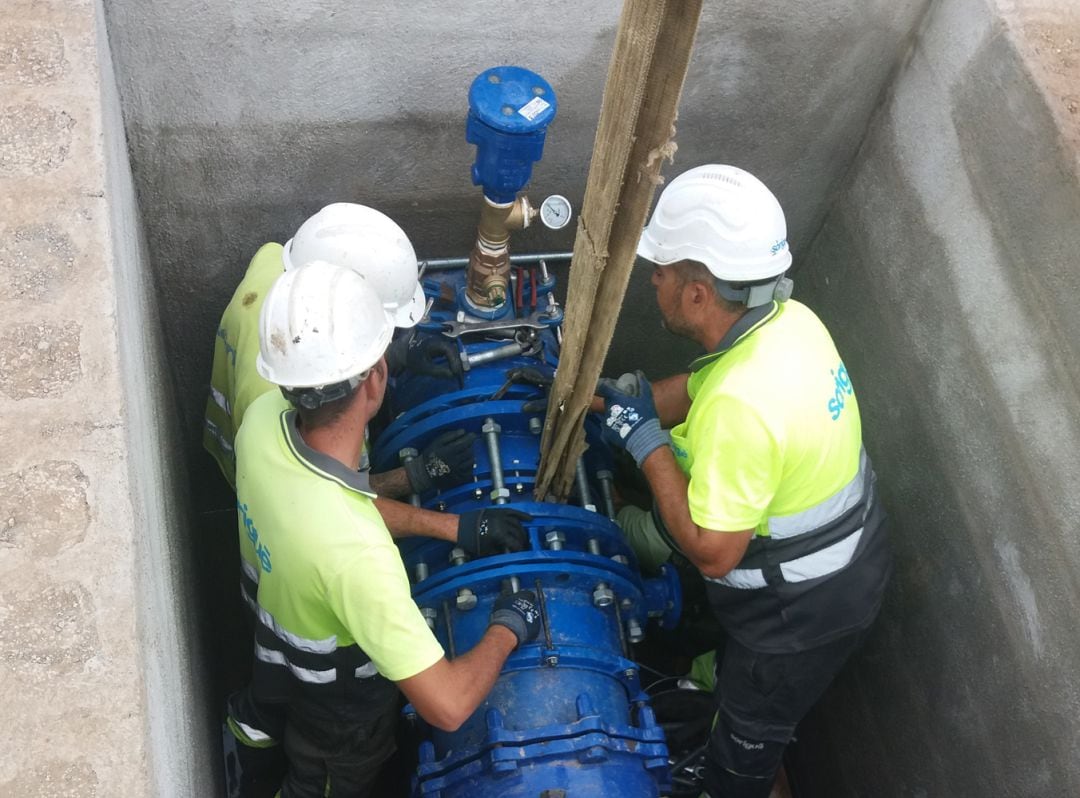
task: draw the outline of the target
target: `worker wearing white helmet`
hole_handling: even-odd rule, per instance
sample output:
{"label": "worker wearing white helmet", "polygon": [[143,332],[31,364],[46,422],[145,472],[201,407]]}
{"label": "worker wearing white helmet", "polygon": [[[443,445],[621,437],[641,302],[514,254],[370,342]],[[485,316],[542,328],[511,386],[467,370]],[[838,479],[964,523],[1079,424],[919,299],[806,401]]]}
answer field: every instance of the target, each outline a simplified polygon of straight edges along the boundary
{"label": "worker wearing white helmet", "polygon": [[[405,369],[449,380],[461,377],[461,363],[456,347],[443,336],[421,336],[412,330],[424,313],[424,293],[417,276],[417,258],[407,235],[393,220],[375,209],[353,203],[333,203],[307,219],[286,244],[268,243],[257,251],[223,315],[216,336],[210,392],[205,411],[204,447],[215,458],[230,486],[234,486],[235,455],[234,438],[249,404],[272,386],[255,372],[255,356],[258,350],[257,319],[267,291],[277,277],[299,263],[320,260],[349,268],[368,279],[400,331],[388,356],[393,374]],[[472,478],[472,437],[461,431],[453,431],[433,443],[406,468],[371,477],[378,494],[401,498],[411,493],[422,494],[433,487],[447,488]]]}
{"label": "worker wearing white helmet", "polygon": [[[235,489],[235,439],[250,406],[261,396],[271,392],[282,402],[277,385],[255,368],[259,350],[259,315],[270,288],[281,275],[308,261],[331,262],[361,275],[375,292],[397,333],[386,354],[391,373],[408,370],[451,381],[460,377],[461,365],[455,345],[442,336],[422,336],[413,330],[425,310],[424,294],[418,278],[416,253],[403,230],[383,213],[357,203],[336,203],[327,206],[305,221],[285,246],[270,242],[257,251],[222,317],[216,336],[210,393],[205,410],[204,446],[217,462],[230,485]],[[421,535],[453,541],[475,555],[524,549],[528,539],[521,522],[529,516],[514,510],[475,511],[459,515],[427,511],[393,499],[450,487],[472,479],[475,435],[459,429],[438,435],[405,467],[369,476],[372,491],[380,496],[374,503],[395,535]],[[239,794],[258,789],[259,782],[278,773],[275,729],[281,724],[248,704],[237,705],[231,700],[228,726],[239,744],[236,750]],[[260,733],[246,734],[244,728],[262,728]],[[367,467],[365,451],[361,466]]]}
{"label": "worker wearing white helmet", "polygon": [[540,624],[534,595],[526,590],[495,601],[486,632],[474,649],[448,662],[416,604],[398,551],[374,503],[367,473],[359,469],[366,426],[381,404],[389,375],[384,355],[394,330],[394,316],[365,280],[350,269],[316,261],[289,270],[270,287],[259,321],[258,375],[280,389],[263,394],[250,405],[237,438],[237,498],[245,599],[256,613],[255,660],[251,685],[233,704],[254,711],[246,720],[231,723],[258,744],[271,736],[259,724],[269,709],[273,722],[285,718],[280,733],[289,767],[279,794],[284,798],[370,794],[382,763],[393,751],[399,687],[422,718],[436,727],[452,731],[470,716],[492,687],[508,654],[518,645],[536,637]]}
{"label": "worker wearing white helmet", "polygon": [[689,170],[666,186],[640,239],[638,255],[654,264],[652,279],[665,328],[700,343],[706,351],[685,373],[650,385],[641,372],[601,382],[606,439],[633,454],[655,496],[653,512],[625,507],[617,518],[646,568],[679,553],[704,575],[709,602],[726,635],[716,654],[717,720],[706,752],[705,791],[715,798],[766,798],[794,727],[829,684],[876,616],[892,566],[874,474],[862,445],[861,422],[852,380],[826,328],[809,308],[789,298],[792,283],[785,276],[791,262],[783,211],[773,194],[751,174],[731,166],[708,165]]}

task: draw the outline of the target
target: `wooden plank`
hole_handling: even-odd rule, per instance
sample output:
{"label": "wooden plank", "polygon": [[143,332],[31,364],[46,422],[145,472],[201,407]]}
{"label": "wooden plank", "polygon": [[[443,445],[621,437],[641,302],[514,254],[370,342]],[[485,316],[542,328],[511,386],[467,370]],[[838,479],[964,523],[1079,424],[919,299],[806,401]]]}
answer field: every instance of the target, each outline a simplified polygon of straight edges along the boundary
{"label": "wooden plank", "polygon": [[568,289],[563,347],[544,430],[536,492],[538,499],[552,494],[558,499],[566,498],[573,483],[575,465],[584,449],[583,421],[608,350],[635,257],[636,246],[657,186],[663,161],[675,155],[674,123],[701,10],[702,0],[626,0],[621,18],[607,80],[582,211],[579,217]]}

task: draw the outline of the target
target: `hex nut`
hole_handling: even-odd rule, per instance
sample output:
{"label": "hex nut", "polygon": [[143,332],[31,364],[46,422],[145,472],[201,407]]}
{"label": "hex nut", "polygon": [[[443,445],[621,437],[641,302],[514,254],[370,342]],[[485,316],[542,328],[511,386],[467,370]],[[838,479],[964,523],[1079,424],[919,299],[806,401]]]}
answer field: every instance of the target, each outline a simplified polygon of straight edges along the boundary
{"label": "hex nut", "polygon": [[477,606],[478,600],[477,596],[468,588],[463,588],[458,591],[456,599],[456,606],[459,611],[467,611],[471,610]]}
{"label": "hex nut", "polygon": [[598,607],[606,607],[611,605],[615,601],[614,593],[611,588],[601,582],[593,592],[593,597],[594,605]]}

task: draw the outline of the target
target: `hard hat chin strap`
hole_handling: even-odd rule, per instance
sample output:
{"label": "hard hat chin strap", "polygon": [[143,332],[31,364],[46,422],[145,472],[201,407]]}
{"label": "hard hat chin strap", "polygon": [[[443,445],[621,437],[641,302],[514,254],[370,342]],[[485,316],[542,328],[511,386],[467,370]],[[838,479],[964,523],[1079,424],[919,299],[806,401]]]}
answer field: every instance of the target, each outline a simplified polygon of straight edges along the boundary
{"label": "hard hat chin strap", "polygon": [[726,300],[743,304],[750,308],[758,307],[773,301],[783,302],[791,297],[793,286],[793,281],[782,274],[765,281],[737,285],[721,279],[715,279],[716,290]]}
{"label": "hard hat chin strap", "polygon": [[292,388],[281,386],[281,392],[290,403],[308,410],[315,410],[322,406],[344,398],[352,394],[370,373],[369,369],[356,376],[339,382],[324,386],[314,387]]}

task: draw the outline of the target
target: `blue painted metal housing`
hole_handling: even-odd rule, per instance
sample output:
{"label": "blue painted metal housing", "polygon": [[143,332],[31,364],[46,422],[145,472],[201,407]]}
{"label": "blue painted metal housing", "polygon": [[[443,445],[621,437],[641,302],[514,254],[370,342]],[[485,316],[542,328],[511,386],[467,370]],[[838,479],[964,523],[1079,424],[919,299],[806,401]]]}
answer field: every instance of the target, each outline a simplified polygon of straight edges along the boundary
{"label": "blue painted metal housing", "polygon": [[529,181],[533,163],[541,159],[546,132],[557,111],[556,94],[547,81],[532,71],[516,66],[500,66],[486,70],[475,79],[469,91],[469,113],[466,128],[466,140],[477,147],[476,160],[472,168],[472,183],[482,186],[486,197],[497,204],[513,202],[516,195]]}
{"label": "blue painted metal housing", "polygon": [[[475,481],[443,492],[433,491],[419,498],[424,507],[458,513],[504,501],[531,514],[528,551],[469,560],[448,543],[418,538],[404,541],[401,548],[417,601],[449,656],[471,649],[485,633],[492,603],[501,592],[521,588],[533,589],[542,600],[544,634],[512,654],[491,694],[468,722],[452,734],[426,728],[413,795],[431,798],[536,798],[541,794],[657,798],[668,786],[668,757],[663,735],[648,704],[632,653],[632,641],[639,639],[651,617],[673,626],[679,615],[679,588],[673,572],[644,581],[618,527],[603,512],[601,475],[611,470],[610,454],[600,440],[598,426],[586,426],[590,450],[584,459],[581,491],[572,505],[533,501],[543,410],[523,411],[524,404],[544,399],[544,388],[530,383],[506,385],[510,371],[524,366],[551,377],[558,362],[558,330],[563,313],[548,297],[556,281],[541,283],[538,269],[517,278],[537,281],[537,308],[514,307],[496,330],[489,320],[462,316],[458,307],[432,308],[420,328],[432,335],[454,321],[461,354],[468,360],[520,340],[528,352],[472,366],[460,387],[456,382],[407,375],[395,381],[386,398],[396,419],[379,436],[373,459],[377,471],[397,466],[400,449],[421,448],[444,430],[464,428],[477,433]],[[453,272],[425,282],[429,297],[456,296],[465,275]],[[469,333],[469,324],[488,325]]]}

